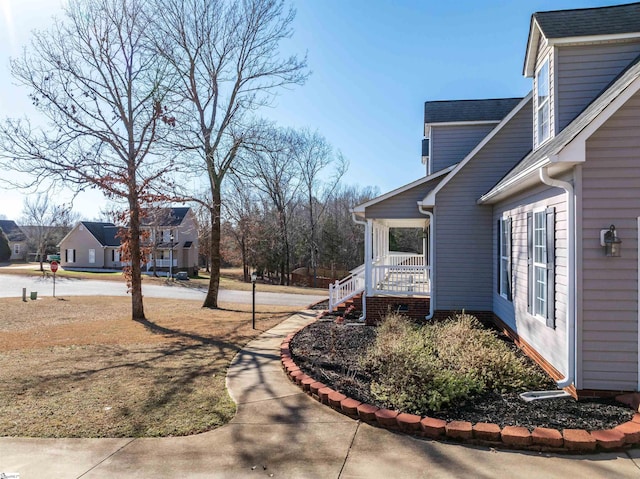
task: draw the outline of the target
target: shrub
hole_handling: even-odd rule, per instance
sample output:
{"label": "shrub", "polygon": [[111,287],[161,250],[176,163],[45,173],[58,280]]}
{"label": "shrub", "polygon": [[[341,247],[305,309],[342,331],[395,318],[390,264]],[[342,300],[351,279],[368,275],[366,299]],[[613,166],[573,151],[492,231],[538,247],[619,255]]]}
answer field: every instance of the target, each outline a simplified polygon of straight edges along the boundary
{"label": "shrub", "polygon": [[465,314],[460,314],[445,321],[418,326],[398,314],[389,314],[380,327],[376,340],[364,360],[365,366],[374,378],[371,388],[372,395],[387,406],[418,414],[428,411],[437,411],[449,403],[488,391],[507,392],[539,387],[547,382],[548,378],[535,367],[530,366],[523,357],[518,356],[490,330],[485,329],[475,317]]}

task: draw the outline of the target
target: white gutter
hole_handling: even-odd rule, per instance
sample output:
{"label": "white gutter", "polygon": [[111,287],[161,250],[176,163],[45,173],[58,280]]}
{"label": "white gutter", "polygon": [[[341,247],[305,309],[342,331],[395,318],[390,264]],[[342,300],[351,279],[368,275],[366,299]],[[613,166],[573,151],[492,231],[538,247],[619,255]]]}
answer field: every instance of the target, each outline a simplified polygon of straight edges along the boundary
{"label": "white gutter", "polygon": [[425,320],[431,320],[434,315],[434,298],[433,279],[435,276],[434,250],[435,218],[432,212],[423,210],[423,204],[418,204],[418,209],[421,214],[428,216],[429,220],[429,257],[430,279],[431,290],[429,313],[425,318]]}
{"label": "white gutter", "polygon": [[[366,312],[366,297],[368,280],[369,274],[367,274],[367,246],[368,244],[366,236],[365,236],[365,253],[364,257],[365,263],[365,288],[363,292],[362,299],[362,313],[358,320],[361,321],[365,321],[367,313]],[[364,220],[357,219],[355,212],[352,212],[352,218],[355,224],[365,225],[365,235],[370,231],[368,231],[368,222]],[[369,253],[369,264],[371,260],[371,255]],[[369,271],[370,269],[370,263],[369,265]]]}
{"label": "white gutter", "polygon": [[548,166],[544,166],[539,168],[539,176],[542,182],[547,185],[563,189],[567,195],[568,221],[568,270],[567,293],[568,303],[565,323],[566,331],[567,371],[564,378],[556,382],[559,388],[568,387],[575,383],[576,358],[577,349],[576,344],[577,340],[576,329],[576,313],[577,309],[576,298],[576,249],[575,200],[574,189],[571,183],[552,178],[548,174]]}

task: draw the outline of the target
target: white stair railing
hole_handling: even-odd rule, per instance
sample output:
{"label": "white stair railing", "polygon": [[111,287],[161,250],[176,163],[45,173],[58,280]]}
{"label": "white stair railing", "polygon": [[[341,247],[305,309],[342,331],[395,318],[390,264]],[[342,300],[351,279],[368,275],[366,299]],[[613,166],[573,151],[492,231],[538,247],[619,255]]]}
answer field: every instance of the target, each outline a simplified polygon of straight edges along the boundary
{"label": "white stair railing", "polygon": [[329,285],[329,311],[333,312],[338,305],[350,299],[360,293],[364,291],[365,284],[364,269],[364,265],[361,266],[353,270],[349,276],[341,280],[337,280],[333,283]]}

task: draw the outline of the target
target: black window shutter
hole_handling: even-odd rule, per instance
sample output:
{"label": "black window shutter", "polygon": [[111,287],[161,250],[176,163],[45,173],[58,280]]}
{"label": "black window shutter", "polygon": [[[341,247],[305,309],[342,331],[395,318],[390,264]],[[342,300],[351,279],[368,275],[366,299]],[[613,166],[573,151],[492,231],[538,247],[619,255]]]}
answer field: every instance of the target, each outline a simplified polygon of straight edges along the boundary
{"label": "black window shutter", "polygon": [[546,226],[547,278],[547,302],[546,323],[548,327],[555,328],[555,209],[551,207],[545,211],[546,217]]}
{"label": "black window shutter", "polygon": [[534,287],[533,283],[534,279],[533,266],[533,213],[528,211],[527,216],[527,262],[528,266],[527,295],[528,299],[527,304],[527,310],[529,313],[533,313],[533,295]]}
{"label": "black window shutter", "polygon": [[505,225],[507,232],[507,242],[508,240],[507,249],[507,286],[507,298],[512,301],[512,287],[513,289],[512,280],[512,219],[508,218]]}
{"label": "black window shutter", "polygon": [[68,263],[69,262],[68,253],[68,249],[65,249],[65,263]]}

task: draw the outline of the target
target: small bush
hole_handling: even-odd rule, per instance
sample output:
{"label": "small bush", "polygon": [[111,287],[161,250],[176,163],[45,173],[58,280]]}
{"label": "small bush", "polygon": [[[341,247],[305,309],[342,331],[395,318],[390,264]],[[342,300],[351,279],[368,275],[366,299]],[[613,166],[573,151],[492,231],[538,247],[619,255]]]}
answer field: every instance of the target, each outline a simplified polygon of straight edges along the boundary
{"label": "small bush", "polygon": [[490,330],[485,329],[475,317],[465,314],[460,314],[445,321],[418,326],[398,314],[389,314],[380,327],[376,340],[364,360],[364,364],[374,378],[371,388],[372,395],[387,406],[418,414],[428,411],[437,411],[448,404],[488,391],[505,392],[538,388],[546,383],[548,378],[536,368],[528,365],[525,359],[518,356]]}

